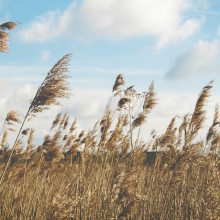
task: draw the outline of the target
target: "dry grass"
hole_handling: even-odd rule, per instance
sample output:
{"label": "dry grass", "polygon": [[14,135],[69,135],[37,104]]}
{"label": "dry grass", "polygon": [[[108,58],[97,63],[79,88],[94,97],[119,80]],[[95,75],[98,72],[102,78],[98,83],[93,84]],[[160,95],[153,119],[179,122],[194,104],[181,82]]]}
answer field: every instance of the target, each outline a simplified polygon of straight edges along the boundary
{"label": "dry grass", "polygon": [[[16,146],[16,150],[13,154],[10,148],[2,147],[0,155],[0,168],[3,172],[11,154],[11,161],[0,187],[0,211],[1,219],[136,219],[219,219],[220,213],[219,205],[220,193],[219,189],[220,185],[220,161],[215,151],[219,146],[218,139],[219,110],[216,106],[213,122],[204,140],[195,139],[201,129],[205,118],[205,106],[213,85],[209,84],[203,88],[195,106],[194,114],[188,114],[183,118],[183,122],[178,125],[176,117],[171,120],[164,134],[158,136],[153,134],[152,140],[146,140],[139,135],[141,126],[156,104],[156,97],[153,83],[147,92],[139,94],[131,87],[123,89],[125,82],[121,74],[116,80],[112,95],[101,120],[89,131],[78,131],[76,119],[71,122],[69,115],[60,113],[55,118],[48,134],[40,147],[33,146],[34,130],[30,128],[23,129]],[[13,111],[7,115],[3,128],[3,133],[8,130],[6,124],[21,123],[17,113]],[[36,108],[35,114],[50,105],[52,98],[47,102],[41,102],[40,109]],[[3,134],[1,142],[6,146],[7,139]],[[208,155],[203,153],[203,149],[210,150]],[[146,153],[156,148],[157,153]],[[139,122],[140,115],[143,115],[143,121]],[[119,101],[112,102],[113,98]],[[112,103],[118,103],[115,107]],[[80,153],[79,149],[84,149]]]}
{"label": "dry grass", "polygon": [[47,160],[46,157],[42,158],[40,151],[27,160],[25,155],[18,158],[14,157],[15,162],[11,166],[6,178],[0,189],[0,195],[1,199],[0,207],[1,219],[126,219],[218,219],[220,213],[219,206],[219,168],[220,164],[216,157],[212,156],[204,157],[200,156],[194,157],[192,161],[187,161],[187,168],[184,169],[180,166],[174,170],[170,168],[169,160],[164,164],[164,157],[158,157],[155,166],[149,166],[144,164],[144,156],[143,152],[136,151],[128,155],[118,155],[111,153],[91,155],[85,152],[81,154],[81,158],[77,160],[74,154],[72,158],[72,163],[67,159],[64,160],[60,158],[56,154],[52,155],[53,159]]}
{"label": "dry grass", "polygon": [[[220,123],[219,106],[216,106],[213,122],[203,140],[198,139],[198,135],[203,127],[206,116],[205,108],[212,88],[212,82],[203,88],[199,96],[192,114],[187,113],[179,124],[176,116],[171,120],[164,134],[158,135],[152,131],[152,138],[141,137],[140,133],[156,104],[156,94],[153,82],[147,92],[138,93],[132,85],[124,90],[125,80],[121,74],[116,78],[112,93],[103,116],[90,131],[81,131],[77,129],[77,121],[66,114],[59,113],[54,119],[50,128],[41,145],[37,147],[33,143],[35,131],[31,128],[25,128],[25,121],[37,116],[52,104],[59,104],[60,99],[70,96],[68,81],[68,68],[70,55],[66,55],[51,69],[37,91],[22,122],[18,113],[14,111],[8,113],[1,129],[0,170],[1,174],[0,195],[0,215],[2,220],[20,219],[24,220],[37,219],[42,220],[91,219],[124,219],[175,220],[192,220],[220,219],[220,162],[218,152],[220,148],[220,135],[218,129]],[[10,30],[17,25],[11,22],[0,25],[0,51],[4,53],[7,49],[8,34],[4,30]],[[7,138],[11,131],[15,132],[14,128],[17,123],[21,123],[14,145],[8,146]]]}

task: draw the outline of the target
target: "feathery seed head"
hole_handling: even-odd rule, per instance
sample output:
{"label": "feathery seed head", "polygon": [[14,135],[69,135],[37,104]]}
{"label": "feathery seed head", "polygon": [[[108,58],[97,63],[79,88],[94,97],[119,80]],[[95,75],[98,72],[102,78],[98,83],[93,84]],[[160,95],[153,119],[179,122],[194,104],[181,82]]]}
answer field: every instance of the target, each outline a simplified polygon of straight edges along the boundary
{"label": "feathery seed head", "polygon": [[125,105],[131,100],[128,98],[124,97],[120,99],[118,103],[118,108],[121,109],[124,107],[125,107]]}
{"label": "feathery seed head", "polygon": [[70,76],[69,75],[69,63],[71,55],[67,54],[57,62],[49,72],[46,77],[45,79],[37,91],[37,92],[31,104],[29,109],[28,114],[29,115],[35,116],[35,114],[49,108],[49,106],[53,104],[56,105],[60,105],[59,99],[64,97],[68,98],[70,95],[70,87],[67,81],[67,80]]}
{"label": "feathery seed head", "polygon": [[14,22],[7,22],[0,25],[0,52],[8,52],[8,46],[9,34],[3,30],[10,30],[16,27],[16,23]]}
{"label": "feathery seed head", "polygon": [[197,100],[195,108],[191,118],[189,126],[190,128],[190,135],[189,133],[190,139],[193,139],[202,127],[206,117],[206,113],[205,106],[208,99],[210,95],[210,91],[212,87],[213,81],[210,81],[208,85],[203,88],[201,93],[200,94],[198,99]]}
{"label": "feathery seed head", "polygon": [[6,119],[7,122],[13,122],[20,123],[19,115],[18,112],[14,111],[9,111],[11,112],[8,112]]}
{"label": "feathery seed head", "polygon": [[118,91],[121,86],[125,84],[124,78],[122,74],[119,74],[116,79],[115,82],[114,86],[113,87],[113,91],[112,89],[113,92]]}
{"label": "feathery seed head", "polygon": [[1,30],[7,30],[5,29],[10,30],[11,30],[15,28],[17,25],[17,23],[13,22],[7,22],[0,25],[0,27]]}
{"label": "feathery seed head", "polygon": [[133,121],[132,125],[134,128],[139,126],[143,124],[144,123],[146,119],[146,114],[145,116],[144,112],[142,112],[138,114],[137,118]]}
{"label": "feathery seed head", "polygon": [[69,130],[69,133],[73,133],[77,128],[77,121],[75,118]]}
{"label": "feathery seed head", "polygon": [[154,82],[152,82],[147,93],[146,92],[143,108],[144,112],[148,113],[149,111],[153,109],[156,104],[156,99],[155,97],[156,95],[154,87]]}
{"label": "feathery seed head", "polygon": [[58,113],[55,118],[52,124],[51,129],[51,130],[59,124],[62,118],[62,113]]}
{"label": "feathery seed head", "polygon": [[28,135],[28,134],[30,130],[30,128],[26,129],[22,131],[22,135]]}

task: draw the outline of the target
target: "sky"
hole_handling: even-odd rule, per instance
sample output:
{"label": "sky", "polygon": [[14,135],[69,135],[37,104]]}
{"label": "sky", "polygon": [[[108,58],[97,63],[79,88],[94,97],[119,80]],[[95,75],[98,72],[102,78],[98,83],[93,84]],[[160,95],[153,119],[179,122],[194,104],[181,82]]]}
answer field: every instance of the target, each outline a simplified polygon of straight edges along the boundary
{"label": "sky", "polygon": [[[157,93],[158,104],[148,121],[148,131],[154,128],[162,132],[173,116],[177,115],[181,116],[192,111],[200,91],[209,81],[214,80],[214,86],[208,107],[209,119],[213,115],[214,105],[219,101],[220,93],[220,65],[218,61],[220,57],[220,1],[216,0],[95,0],[61,0],[46,1],[40,0],[36,1],[22,0],[0,0],[0,19],[2,23],[11,20],[19,23],[16,29],[11,32],[10,45],[10,51],[6,54],[0,54],[0,120],[2,121],[9,110],[17,110],[22,114],[24,114],[34,93],[49,70],[64,54],[72,53],[71,70],[71,86],[73,94],[70,100],[64,101],[63,108],[55,108],[40,115],[34,123],[38,127],[42,134],[47,132],[47,128],[57,112],[62,111],[67,112],[78,119],[80,129],[87,129],[102,115],[116,77],[119,73],[123,73],[128,86],[133,84],[137,90],[146,91],[152,80],[154,80]],[[47,121],[47,126],[42,124]]]}

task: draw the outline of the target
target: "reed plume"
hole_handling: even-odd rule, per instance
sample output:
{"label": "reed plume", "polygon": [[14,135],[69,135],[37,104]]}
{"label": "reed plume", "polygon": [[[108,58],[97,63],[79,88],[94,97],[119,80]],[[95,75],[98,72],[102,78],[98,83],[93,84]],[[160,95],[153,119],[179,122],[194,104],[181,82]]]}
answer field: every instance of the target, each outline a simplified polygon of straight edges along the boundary
{"label": "reed plume", "polygon": [[124,78],[122,74],[119,74],[116,79],[113,87],[112,91],[118,93],[120,89],[120,87],[124,85],[125,83]]}
{"label": "reed plume", "polygon": [[8,47],[9,33],[5,32],[5,30],[11,30],[13,29],[18,25],[14,22],[7,22],[0,25],[0,52],[8,52],[9,47],[8,49]]}
{"label": "reed plume", "polygon": [[35,130],[34,129],[30,129],[30,130],[27,142],[27,151],[31,151],[33,149],[34,145],[33,144],[34,134]]}
{"label": "reed plume", "polygon": [[37,91],[35,96],[29,108],[27,115],[29,116],[33,116],[37,113],[41,112],[46,109],[48,109],[50,105],[60,105],[59,99],[64,97],[68,98],[70,95],[70,87],[68,82],[66,81],[70,78],[69,73],[69,63],[71,56],[70,54],[67,54],[57,62],[49,72],[41,85]]}
{"label": "reed plume", "polygon": [[27,136],[29,134],[30,128],[26,128],[28,129],[24,129],[22,132],[22,135]]}
{"label": "reed plume", "polygon": [[106,140],[108,133],[109,130],[112,124],[112,113],[110,109],[106,109],[105,113],[100,123],[101,131],[100,145],[102,145]]}
{"label": "reed plume", "polygon": [[139,114],[134,120],[132,124],[132,125],[134,128],[139,126],[143,124],[145,121],[147,117],[147,116],[154,107],[155,107],[156,103],[156,99],[155,97],[156,95],[154,87],[154,82],[152,82],[147,93],[146,94],[144,98],[143,109],[143,111],[139,113]]}
{"label": "reed plume", "polygon": [[67,54],[62,57],[53,67],[48,73],[46,77],[38,89],[34,98],[31,103],[29,108],[25,116],[17,136],[15,141],[9,158],[5,168],[1,174],[0,183],[1,184],[2,182],[7,169],[9,167],[11,159],[16,147],[21,132],[25,123],[26,119],[30,120],[31,118],[36,116],[36,114],[45,110],[49,108],[50,105],[60,105],[59,99],[64,97],[68,98],[70,95],[70,89],[69,85],[67,81],[70,78],[69,73],[69,63],[71,55]]}
{"label": "reed plume", "polygon": [[205,106],[210,95],[210,91],[212,88],[213,81],[212,81],[208,83],[208,85],[203,88],[197,100],[195,108],[190,121],[189,124],[189,129],[187,135],[187,142],[189,143],[193,140],[194,140],[196,136],[200,130],[203,126],[204,122],[206,118],[206,113]]}
{"label": "reed plume", "polygon": [[10,30],[14,29],[17,25],[17,23],[13,22],[9,22],[11,21],[7,22],[6,22],[0,25],[0,29],[3,30]]}
{"label": "reed plume", "polygon": [[[218,134],[217,131],[217,126],[219,126],[220,124],[220,118],[219,105],[217,104],[215,108],[215,112],[212,124],[209,129],[206,137],[206,142],[207,146],[211,141],[211,150],[214,150],[215,149],[214,145],[216,146],[216,143],[220,141],[216,141],[219,140]],[[214,142],[215,144],[213,145]]]}
{"label": "reed plume", "polygon": [[1,146],[4,151],[6,148],[8,137],[8,132],[7,131],[8,130],[4,131],[2,140],[1,141]]}
{"label": "reed plume", "polygon": [[65,129],[68,127],[69,123],[69,116],[67,115],[65,122],[63,126],[63,130],[67,130]]}
{"label": "reed plume", "polygon": [[124,97],[120,99],[118,103],[118,109],[121,109],[125,107],[125,105],[131,100],[128,98]]}
{"label": "reed plume", "polygon": [[62,113],[58,113],[53,121],[52,125],[50,130],[51,130],[57,126],[60,122],[62,118]]}
{"label": "reed plume", "polygon": [[208,132],[207,137],[206,139],[207,143],[211,142],[210,151],[213,153],[217,153],[218,155],[218,151],[220,146],[220,136],[218,130],[218,129],[220,125],[220,118],[219,105],[217,104],[215,108],[215,112],[213,122]]}
{"label": "reed plume", "polygon": [[168,147],[173,146],[175,145],[176,137],[176,130],[177,130],[175,126],[176,118],[177,117],[173,117],[168,126],[165,133],[162,137],[161,139],[161,143],[160,143],[164,148],[170,146]]}
{"label": "reed plume", "polygon": [[1,134],[6,130],[4,129],[8,128],[8,130],[14,131],[13,126],[17,125],[16,124],[21,122],[20,116],[18,112],[16,111],[12,111],[8,112],[3,124],[0,134],[1,137]]}
{"label": "reed plume", "polygon": [[71,126],[69,130],[69,134],[72,134],[75,130],[76,132],[77,126],[77,121],[75,118],[74,121],[73,121]]}

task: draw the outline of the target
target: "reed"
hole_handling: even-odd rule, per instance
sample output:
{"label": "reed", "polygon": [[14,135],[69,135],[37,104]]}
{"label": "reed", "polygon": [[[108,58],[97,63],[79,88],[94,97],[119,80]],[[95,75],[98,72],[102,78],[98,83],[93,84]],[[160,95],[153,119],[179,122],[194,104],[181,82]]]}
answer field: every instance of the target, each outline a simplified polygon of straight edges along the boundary
{"label": "reed", "polygon": [[[102,117],[92,128],[87,131],[77,129],[77,120],[70,115],[62,113],[58,113],[52,123],[51,127],[40,146],[35,146],[34,139],[37,131],[30,127],[25,128],[25,122],[40,115],[38,114],[54,105],[60,105],[63,98],[68,98],[71,94],[68,82],[69,76],[69,63],[71,55],[67,54],[55,64],[39,87],[23,119],[16,111],[9,112],[4,120],[1,133],[0,166],[1,175],[0,184],[0,215],[2,220],[13,219],[45,219],[49,220],[84,219],[140,219],[165,220],[169,219],[184,220],[188,219],[203,220],[209,219],[218,220],[220,215],[219,201],[220,197],[220,161],[218,152],[220,151],[220,135],[219,130],[220,118],[218,105],[216,105],[213,121],[203,139],[197,136],[203,128],[206,117],[206,105],[213,85],[212,81],[203,88],[198,98],[192,113],[186,113],[179,124],[176,115],[171,119],[164,133],[158,134],[153,130],[150,139],[140,133],[157,103],[154,82],[151,83],[147,92],[137,92],[133,85],[125,88],[125,80],[122,74],[118,75],[113,86],[112,92]],[[9,35],[6,31],[16,28],[16,23],[8,22],[0,25],[0,52],[7,52]],[[10,131],[16,131],[14,125],[20,125],[14,144],[10,147],[7,142]]]}
{"label": "reed", "polygon": [[[170,121],[164,134],[159,135],[153,132],[151,140],[139,135],[139,131],[156,104],[154,84],[150,85],[148,92],[144,92],[140,95],[134,90],[133,86],[123,90],[126,81],[120,75],[115,82],[113,94],[100,121],[89,131],[78,130],[76,119],[72,120],[70,115],[58,113],[52,123],[51,129],[45,137],[43,143],[37,147],[33,141],[35,132],[32,128],[21,129],[16,144],[17,151],[13,155],[13,148],[6,148],[0,152],[0,167],[4,175],[0,187],[0,211],[2,219],[132,219],[219,219],[220,213],[219,205],[220,167],[220,160],[216,153],[219,146],[219,135],[218,131],[219,119],[219,108],[216,106],[212,124],[203,140],[196,140],[197,135],[203,126],[206,115],[205,107],[212,87],[210,83],[202,89],[192,114],[188,113],[183,117],[182,122],[178,124],[176,115]],[[50,76],[57,71],[67,70],[68,56],[65,56],[50,72],[38,91],[30,106],[26,118],[37,117],[39,113],[46,109],[52,104],[59,104],[58,98],[69,96],[69,90],[65,80],[69,77],[64,77],[61,86],[52,87],[59,78]],[[6,116],[5,124],[21,123],[14,111]],[[2,141],[6,146],[7,138],[5,133]],[[136,120],[143,114],[143,119],[139,124]],[[52,89],[59,92],[52,96]],[[20,140],[26,136],[26,142]],[[155,150],[149,154],[147,150]],[[49,85],[52,78],[53,85]],[[65,65],[60,69],[59,65]],[[128,101],[122,101],[126,97]],[[10,160],[10,166],[6,167]]]}
{"label": "reed", "polygon": [[[41,112],[49,108],[50,105],[60,105],[59,99],[62,98],[69,97],[70,93],[70,89],[67,80],[69,77],[69,63],[71,55],[69,54],[68,54],[62,57],[53,67],[48,73],[44,80],[38,89],[26,113],[22,122],[18,133],[15,140],[9,157],[5,167],[1,174],[0,180],[0,184],[1,184],[3,180],[7,170],[11,162],[12,157],[15,150],[18,145],[19,138],[25,124],[26,120],[31,120],[31,118],[36,116],[36,114]],[[14,114],[10,114],[11,119],[15,120]]]}

